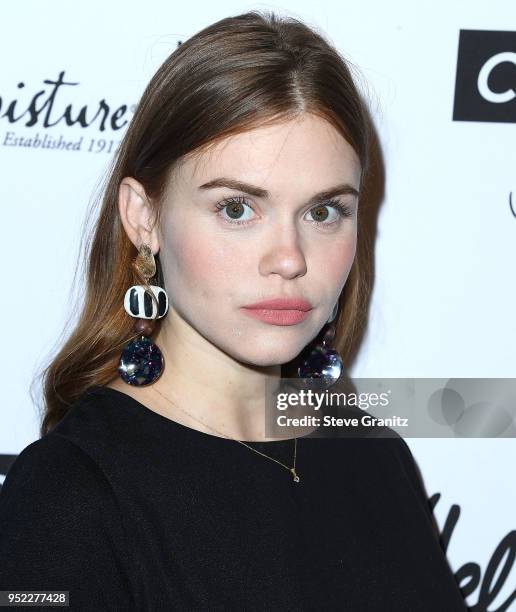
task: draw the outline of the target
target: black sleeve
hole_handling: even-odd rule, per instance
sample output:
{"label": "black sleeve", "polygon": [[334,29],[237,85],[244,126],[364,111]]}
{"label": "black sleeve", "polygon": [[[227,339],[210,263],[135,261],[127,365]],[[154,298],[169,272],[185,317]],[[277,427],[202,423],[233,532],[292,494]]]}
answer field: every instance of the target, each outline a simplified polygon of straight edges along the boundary
{"label": "black sleeve", "polygon": [[[0,590],[69,590],[70,610],[134,610],[127,568],[128,561],[122,524],[113,491],[103,472],[91,458],[75,444],[60,435],[50,433],[26,447],[18,456],[8,471],[0,495]],[[29,609],[48,609],[48,607],[32,606]]]}
{"label": "black sleeve", "polygon": [[423,481],[415,460],[409,446],[401,436],[398,436],[393,439],[389,440],[390,446],[396,456],[397,460],[405,474],[431,526],[439,548],[442,554],[441,558],[445,565],[450,591],[455,597],[455,602],[450,601],[450,609],[454,610],[460,608],[464,610],[468,610],[462,593],[459,588],[456,578],[447,558],[441,542],[439,528],[433,513]]}
{"label": "black sleeve", "polygon": [[412,453],[409,447],[403,438],[400,436],[392,440],[391,448],[395,447],[397,460],[401,465],[412,487],[416,494],[420,504],[423,508],[425,513],[431,524],[437,539],[439,539],[439,529],[433,513],[425,487],[418,468]]}

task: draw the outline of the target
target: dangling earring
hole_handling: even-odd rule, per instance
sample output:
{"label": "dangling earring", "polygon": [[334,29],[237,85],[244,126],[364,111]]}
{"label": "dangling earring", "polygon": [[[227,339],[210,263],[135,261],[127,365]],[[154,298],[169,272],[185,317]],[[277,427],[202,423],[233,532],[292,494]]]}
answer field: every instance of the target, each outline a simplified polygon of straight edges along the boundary
{"label": "dangling earring", "polygon": [[336,317],[338,312],[339,302],[337,302],[327,323],[323,334],[321,343],[317,343],[309,348],[307,357],[302,362],[298,369],[298,377],[301,378],[306,386],[316,386],[320,382],[326,386],[330,386],[336,382],[342,374],[343,370],[343,365],[342,360],[337,350],[330,347],[336,333],[335,327],[332,322]]}
{"label": "dangling earring", "polygon": [[[135,260],[134,265],[144,278],[148,286],[142,285],[134,285],[127,290],[124,299],[124,310],[132,317],[136,319],[132,330],[139,335],[127,343],[122,351],[118,368],[119,375],[126,383],[135,386],[144,386],[152,383],[161,375],[164,365],[163,356],[158,346],[150,339],[155,327],[155,319],[163,317],[168,310],[168,297],[165,289],[155,285],[148,285],[149,279],[156,275],[156,265],[154,255],[148,245],[142,244]],[[149,287],[155,297],[158,304],[152,299],[149,293]]]}

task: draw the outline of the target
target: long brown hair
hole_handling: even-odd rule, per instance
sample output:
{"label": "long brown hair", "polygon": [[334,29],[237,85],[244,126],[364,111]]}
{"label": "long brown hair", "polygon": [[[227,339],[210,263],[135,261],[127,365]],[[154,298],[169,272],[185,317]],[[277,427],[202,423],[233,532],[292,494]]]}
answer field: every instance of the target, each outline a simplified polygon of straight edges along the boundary
{"label": "long brown hair", "polygon": [[[348,63],[321,34],[294,17],[280,17],[271,12],[253,11],[223,19],[203,29],[177,47],[159,68],[144,91],[107,174],[99,214],[85,253],[85,294],[74,329],[41,374],[44,401],[40,432],[45,435],[62,419],[75,400],[90,386],[106,384],[115,378],[122,347],[135,336],[132,319],[123,309],[123,298],[130,285],[145,283],[132,264],[137,252],[124,229],[118,213],[118,189],[123,178],[130,175],[142,183],[152,203],[155,220],[159,222],[161,203],[168,176],[188,155],[195,154],[228,136],[268,124],[289,120],[302,112],[312,113],[330,122],[353,147],[361,163],[363,185],[368,163],[370,124],[367,108],[354,82]],[[370,252],[366,243],[360,239],[360,215],[359,211],[357,252],[340,300],[335,344],[345,362],[364,323],[370,276],[367,269]],[[156,257],[157,274],[152,283],[164,286],[158,253]]]}

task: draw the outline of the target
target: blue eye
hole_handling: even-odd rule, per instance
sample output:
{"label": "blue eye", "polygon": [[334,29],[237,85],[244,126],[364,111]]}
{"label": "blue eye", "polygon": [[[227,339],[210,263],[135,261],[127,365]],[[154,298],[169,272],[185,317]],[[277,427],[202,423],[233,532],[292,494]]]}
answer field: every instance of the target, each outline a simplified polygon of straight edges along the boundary
{"label": "blue eye", "polygon": [[[351,217],[353,213],[351,207],[348,205],[344,204],[337,199],[333,199],[323,204],[318,205],[310,210],[309,213],[313,215],[314,211],[323,211],[327,208],[333,208],[337,214],[337,218],[332,221],[326,223],[318,219],[314,219],[314,223],[317,225],[326,226],[332,226],[337,223],[341,221],[342,218],[346,218]],[[327,215],[323,218],[326,219]]]}
{"label": "blue eye", "polygon": [[246,206],[252,209],[244,196],[235,196],[224,200],[216,205],[217,211],[223,211],[225,208],[230,216],[229,220],[221,215],[224,220],[230,223],[241,225],[246,224],[250,221],[247,220],[241,221],[239,215]]}
{"label": "blue eye", "polygon": [[[352,208],[348,205],[344,204],[337,199],[332,199],[325,203],[312,208],[309,212],[312,216],[312,223],[317,226],[324,227],[333,226],[338,223],[344,218],[352,217],[353,213]],[[216,210],[220,213],[224,210],[228,216],[220,215],[226,223],[237,225],[246,225],[253,220],[246,219],[242,220],[242,214],[247,206],[252,212],[252,208],[244,196],[235,196],[227,198],[216,204]],[[333,208],[337,214],[338,217],[328,222],[325,221],[329,214],[324,215],[322,221],[314,217],[314,211],[323,211],[328,208]]]}

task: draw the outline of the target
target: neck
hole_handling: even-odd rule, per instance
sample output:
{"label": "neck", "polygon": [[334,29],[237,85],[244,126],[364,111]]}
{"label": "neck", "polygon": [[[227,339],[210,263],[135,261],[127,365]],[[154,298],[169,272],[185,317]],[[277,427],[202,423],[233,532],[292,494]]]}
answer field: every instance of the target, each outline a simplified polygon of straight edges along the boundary
{"label": "neck", "polygon": [[214,435],[221,435],[244,441],[270,441],[298,437],[310,433],[314,428],[275,428],[273,436],[265,436],[266,412],[265,408],[266,390],[268,394],[277,390],[281,381],[281,365],[257,366],[237,361],[214,345],[183,322],[182,326],[163,324],[154,340],[163,354],[165,365],[163,372],[156,382],[149,386],[124,390],[156,412],[192,428]]}

